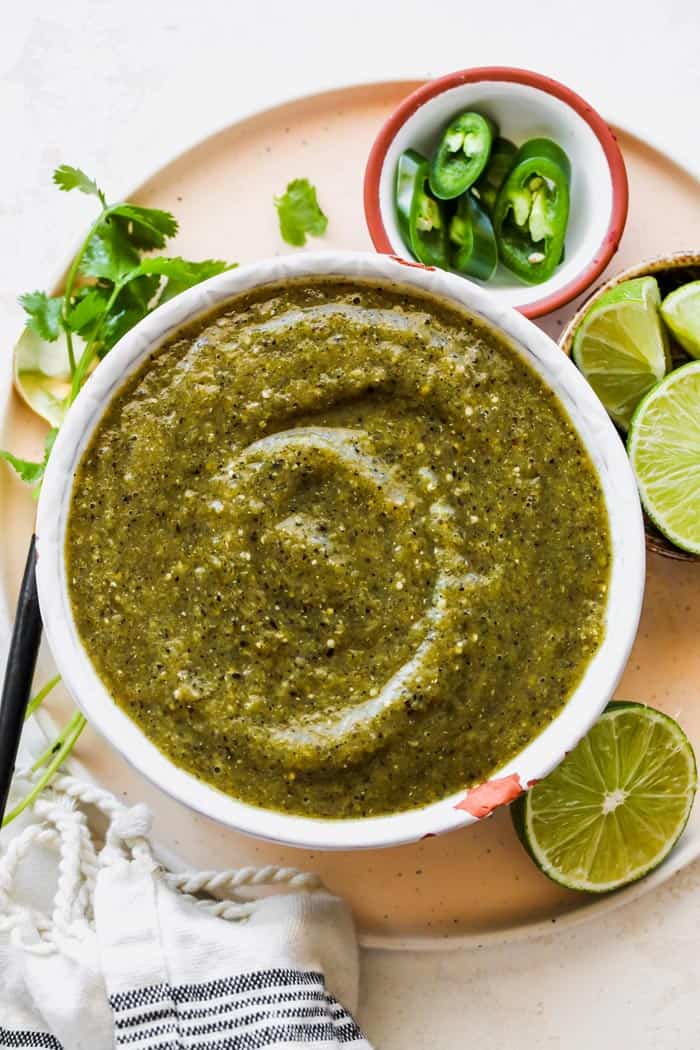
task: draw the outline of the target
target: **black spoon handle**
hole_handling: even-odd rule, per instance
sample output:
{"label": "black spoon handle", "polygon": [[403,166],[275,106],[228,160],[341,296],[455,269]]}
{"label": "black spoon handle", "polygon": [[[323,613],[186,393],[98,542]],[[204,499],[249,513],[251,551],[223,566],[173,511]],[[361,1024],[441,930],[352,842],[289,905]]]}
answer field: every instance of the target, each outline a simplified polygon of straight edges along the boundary
{"label": "black spoon handle", "polygon": [[35,536],[32,536],[17,604],[15,620],[10,643],[0,706],[0,824],[4,815],[13,774],[27,706],[29,701],[42,628],[35,577],[36,561],[36,551]]}

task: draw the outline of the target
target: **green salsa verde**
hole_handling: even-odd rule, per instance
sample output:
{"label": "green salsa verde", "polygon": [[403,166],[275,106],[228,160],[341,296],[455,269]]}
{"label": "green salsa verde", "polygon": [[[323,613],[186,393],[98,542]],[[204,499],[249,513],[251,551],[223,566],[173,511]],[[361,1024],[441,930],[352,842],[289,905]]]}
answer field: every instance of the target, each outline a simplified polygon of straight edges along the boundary
{"label": "green salsa verde", "polygon": [[247,803],[294,813],[341,818],[386,814],[422,805],[484,780],[550,723],[578,683],[602,637],[610,564],[610,533],[600,485],[585,448],[557,400],[538,376],[499,335],[455,307],[402,287],[321,277],[271,286],[240,296],[167,341],[122,387],[100,421],[76,473],[66,539],[69,586],[75,622],[90,658],[115,700],[174,763]]}

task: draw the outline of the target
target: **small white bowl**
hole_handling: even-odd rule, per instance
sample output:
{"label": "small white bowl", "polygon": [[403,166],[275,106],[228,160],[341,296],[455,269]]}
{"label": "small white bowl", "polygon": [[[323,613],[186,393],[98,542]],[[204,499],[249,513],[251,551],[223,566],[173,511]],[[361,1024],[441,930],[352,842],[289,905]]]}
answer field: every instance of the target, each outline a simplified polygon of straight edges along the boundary
{"label": "small white bowl", "polygon": [[412,259],[397,226],[394,199],[394,179],[399,156],[410,147],[430,157],[446,124],[464,110],[474,110],[490,118],[499,126],[499,133],[519,146],[532,137],[551,138],[565,150],[571,162],[571,205],[565,244],[565,259],[549,280],[538,285],[525,285],[501,265],[492,279],[479,283],[502,303],[514,307],[531,319],[553,311],[581,293],[601,273],[618,247],[627,216],[628,188],[624,162],[613,133],[597,112],[574,92],[558,82],[530,71],[499,67],[462,70],[426,83],[405,99],[381,129],[370,154],[365,174],[364,197],[366,220],[376,250]]}
{"label": "small white bowl", "polygon": [[[46,634],[59,670],[72,695],[89,720],[131,764],[168,794],[203,814],[249,834],[305,848],[344,849],[395,845],[467,825],[513,797],[553,768],[589,728],[608,701],[625,666],[636,633],[644,585],[644,537],[637,488],[622,443],[601,404],[576,368],[545,333],[491,295],[454,275],[370,253],[327,253],[287,255],[226,272],[184,293],[151,314],[126,335],[98,367],[73,405],[58,435],[42,487],[37,516],[38,591]],[[519,754],[494,773],[490,782],[420,808],[382,817],[341,820],[307,818],[254,807],[229,796],[174,765],[111,698],[82,645],[72,615],[64,555],[66,526],[75,474],[82,455],[111,400],[129,376],[179,327],[243,291],[285,279],[321,275],[332,275],[393,282],[435,294],[467,310],[492,326],[543,378],[557,396],[587,448],[601,482],[609,518],[612,546],[611,576],[603,641],[562,712]]]}

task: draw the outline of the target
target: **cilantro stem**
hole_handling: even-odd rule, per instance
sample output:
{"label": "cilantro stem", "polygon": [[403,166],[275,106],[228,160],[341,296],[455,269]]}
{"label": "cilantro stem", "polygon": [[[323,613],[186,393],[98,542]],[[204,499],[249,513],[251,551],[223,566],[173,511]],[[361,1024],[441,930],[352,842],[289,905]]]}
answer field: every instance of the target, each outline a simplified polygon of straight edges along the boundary
{"label": "cilantro stem", "polygon": [[60,751],[69,737],[72,737],[75,727],[81,723],[85,723],[84,717],[79,711],[75,711],[66,725],[41,755],[36,759],[31,768],[31,772],[36,772],[50,761],[54,755]]}
{"label": "cilantro stem", "polygon": [[120,282],[115,284],[102,316],[92,338],[83,351],[77,365],[73,369],[71,387],[68,402],[69,406],[74,402],[78,395],[85,379],[89,368],[95,356],[95,347],[97,346],[105,318],[108,316],[118,296],[130,278],[129,274]]}
{"label": "cilantro stem", "polygon": [[29,702],[25,715],[26,720],[34,713],[44,700],[60,681],[60,675],[57,675],[48,681],[35,695]]}
{"label": "cilantro stem", "polygon": [[84,716],[77,711],[64,730],[51,746],[32,767],[34,772],[50,759],[45,771],[29,793],[19,802],[15,808],[6,815],[2,823],[3,827],[8,824],[17,817],[34,802],[52,778],[74,746],[86,723]]}
{"label": "cilantro stem", "polygon": [[[67,327],[65,331],[67,350],[71,375],[73,375],[75,370],[76,364],[71,332]],[[65,305],[61,312],[65,318]]]}
{"label": "cilantro stem", "polygon": [[[80,248],[73,260],[67,274],[61,313],[64,322],[66,322],[72,301],[73,290],[81,261],[91,239],[102,224],[109,216],[113,208],[107,205],[104,195],[100,192],[99,198],[103,208],[100,214],[91,227]],[[65,323],[65,330],[71,376],[74,376],[76,369],[76,362],[71,330]],[[78,394],[72,392],[71,403]]]}

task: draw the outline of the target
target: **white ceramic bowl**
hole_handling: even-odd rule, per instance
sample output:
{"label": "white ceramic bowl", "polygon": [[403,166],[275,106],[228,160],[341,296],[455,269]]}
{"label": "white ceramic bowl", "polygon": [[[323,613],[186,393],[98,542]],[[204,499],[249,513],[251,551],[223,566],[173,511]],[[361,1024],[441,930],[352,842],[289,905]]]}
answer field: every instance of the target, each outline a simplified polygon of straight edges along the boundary
{"label": "white ceramic bowl", "polygon": [[[120,341],[91,377],[69,413],[54,446],[39,501],[37,526],[39,599],[47,637],[63,680],[88,719],[136,768],[173,797],[203,814],[250,834],[306,848],[355,848],[393,845],[467,825],[551,770],[586,732],[612,694],[634,641],[642,599],[644,575],[644,539],[637,491],[625,451],[610,420],[582,376],[556,345],[530,322],[477,287],[453,275],[406,264],[378,254],[329,253],[287,255],[224,273],[177,297],[140,323]],[[126,379],[177,327],[242,291],[286,278],[324,274],[392,281],[434,293],[463,307],[493,325],[553,388],[591,455],[604,490],[612,539],[612,568],[604,638],[581,682],[560,714],[529,746],[497,772],[489,783],[421,808],[389,816],[347,820],[312,819],[263,810],[233,799],[172,764],[114,702],[94,669],[77,634],[69,601],[64,554],[65,531],[75,471],[84,449],[111,399]]]}
{"label": "white ceramic bowl", "polygon": [[430,81],[411,94],[390,117],[377,136],[367,164],[364,192],[365,212],[370,235],[377,250],[411,259],[397,224],[394,201],[394,180],[399,155],[410,147],[430,157],[446,124],[462,111],[473,109],[497,122],[500,134],[518,145],[533,137],[553,138],[567,153],[571,162],[571,202],[564,261],[549,280],[538,285],[525,285],[501,265],[490,282],[478,282],[503,304],[517,308],[528,317],[536,317],[560,307],[583,291],[601,273],[617,248],[627,217],[628,191],[624,161],[612,131],[590,105],[563,84],[529,71],[502,67],[468,69]]}

